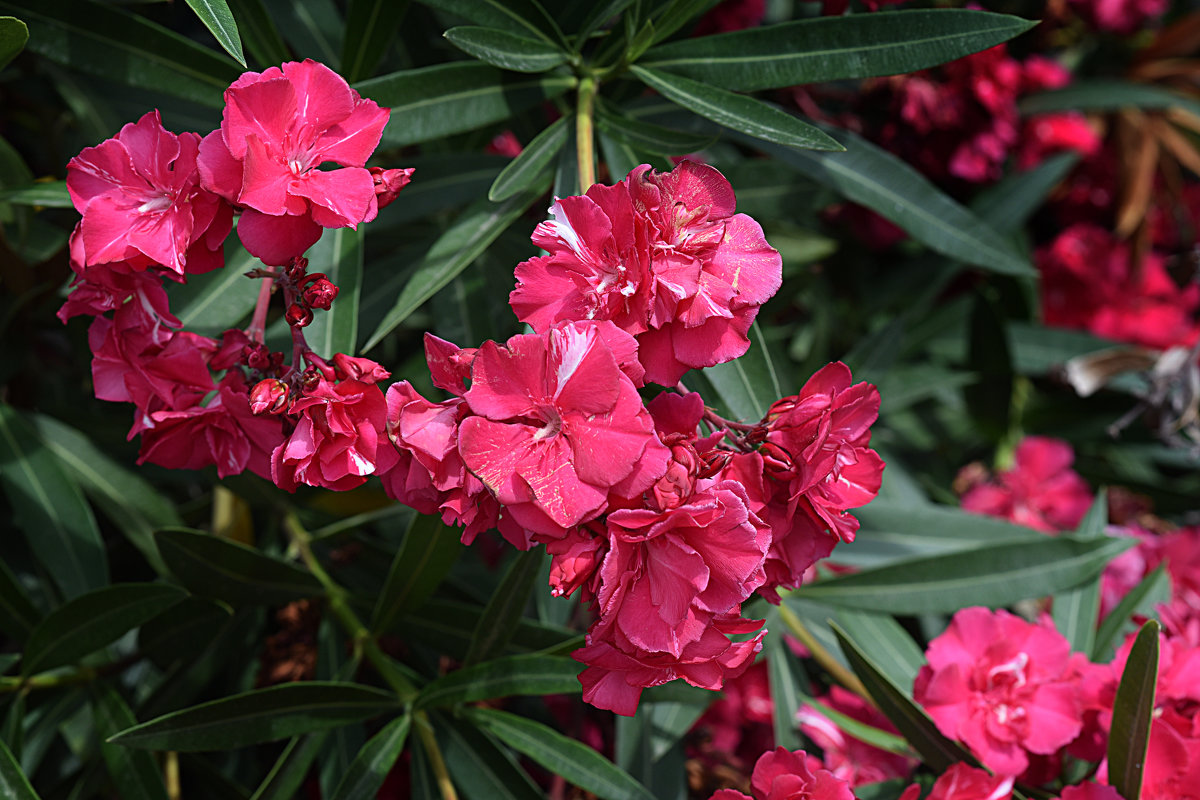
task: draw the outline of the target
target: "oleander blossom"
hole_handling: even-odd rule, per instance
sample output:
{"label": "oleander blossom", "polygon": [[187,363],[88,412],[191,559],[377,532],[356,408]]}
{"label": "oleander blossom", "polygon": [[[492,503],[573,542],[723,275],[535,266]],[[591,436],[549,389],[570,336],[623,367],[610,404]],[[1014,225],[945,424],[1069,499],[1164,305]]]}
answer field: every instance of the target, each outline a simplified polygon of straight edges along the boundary
{"label": "oleander blossom", "polygon": [[[919,763],[913,758],[879,749],[856,738],[841,728],[818,708],[806,704],[797,712],[796,720],[801,731],[822,749],[824,767],[853,787],[891,779],[908,777]],[[853,719],[875,728],[894,734],[898,733],[888,718],[856,694],[835,685],[821,700],[824,705]]]}
{"label": "oleander blossom", "polygon": [[[359,95],[341,77],[324,65],[306,59],[258,72],[246,72],[226,90],[222,125],[200,143],[199,169],[204,187],[243,208],[237,232],[248,251],[270,265],[285,265],[317,241],[323,228],[352,227],[375,218],[378,211],[377,191],[394,194],[408,180],[408,173],[375,176],[364,166],[378,144],[391,111]],[[333,162],[343,169],[326,170],[319,167]]]}
{"label": "oleander blossom", "polygon": [[1031,754],[1049,755],[1071,742],[1082,730],[1082,710],[1078,682],[1067,669],[1071,645],[1054,629],[1029,623],[1005,611],[971,607],[957,611],[946,631],[931,642],[927,651],[928,664],[922,667],[914,683],[913,698],[922,705],[944,735],[966,744],[985,766],[1002,776],[1018,776],[1029,767]]}
{"label": "oleander blossom", "polygon": [[162,267],[171,278],[182,281],[185,273],[198,274],[223,265],[222,243],[231,229],[232,209],[222,198],[201,186],[197,160],[201,139],[197,133],[174,134],[164,129],[158,110],[146,113],[137,123],[127,123],[115,137],[82,151],[67,164],[67,188],[75,208],[82,216],[71,237],[71,264],[80,277],[105,287],[113,271],[89,270],[97,265],[119,263],[116,272],[136,272]]}
{"label": "oleander blossom", "polygon": [[715,793],[709,800],[855,800],[849,783],[822,768],[819,760],[802,750],[790,751],[783,747],[778,747],[773,751],[765,752],[755,764],[751,779],[752,798],[733,789],[724,789]]}
{"label": "oleander blossom", "polygon": [[669,173],[659,173],[642,164],[615,186],[592,185],[584,195],[557,199],[551,209],[552,219],[539,224],[531,238],[550,255],[529,259],[516,267],[517,285],[509,299],[516,315],[541,333],[560,321],[608,320],[636,338],[648,381],[671,386],[688,370],[727,362],[745,353],[749,346],[748,332],[760,306],[781,286],[781,257],[766,242],[760,226],[748,216],[735,213],[735,198],[729,183],[715,168],[685,160]]}
{"label": "oleander blossom", "polygon": [[975,480],[964,470],[962,479],[968,486],[961,499],[962,509],[972,512],[998,517],[1045,532],[1072,530],[1078,526],[1092,503],[1092,494],[1083,478],[1071,468],[1074,458],[1072,447],[1064,441],[1048,437],[1028,436],[1015,448],[1013,469],[999,471],[991,480]]}

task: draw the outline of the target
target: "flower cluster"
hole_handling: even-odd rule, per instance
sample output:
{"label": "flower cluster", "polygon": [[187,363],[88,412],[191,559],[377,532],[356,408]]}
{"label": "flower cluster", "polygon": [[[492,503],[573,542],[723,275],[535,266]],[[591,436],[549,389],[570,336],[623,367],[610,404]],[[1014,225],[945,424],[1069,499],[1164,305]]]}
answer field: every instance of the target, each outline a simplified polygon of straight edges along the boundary
{"label": "flower cluster", "polygon": [[[70,239],[75,286],[58,315],[64,320],[80,314],[94,317],[89,333],[96,397],[135,404],[137,411],[129,436],[142,435],[139,461],[192,470],[214,464],[221,478],[249,470],[291,491],[300,483],[344,489],[363,483],[367,475],[388,469],[399,459],[385,438],[386,405],[377,383],[388,375],[378,364],[344,354],[317,354],[308,347],[302,332],[316,309],[329,309],[339,290],[323,273],[308,273],[304,254],[325,228],[350,227],[372,220],[410,178],[411,170],[366,169],[365,163],[377,145],[390,113],[351,89],[342,78],[323,65],[307,60],[244,75],[228,88],[221,127],[206,136],[166,132],[157,110],[124,127],[116,137],[82,152],[68,164],[67,188],[82,218]],[[187,331],[170,310],[162,278],[176,281],[223,266],[222,245],[237,215],[237,233],[248,251],[271,267],[249,273],[264,282],[254,317],[248,330],[227,329],[219,340]],[[292,362],[265,347],[263,336],[271,291],[282,291],[293,342]],[[317,169],[332,161],[342,169]]]}

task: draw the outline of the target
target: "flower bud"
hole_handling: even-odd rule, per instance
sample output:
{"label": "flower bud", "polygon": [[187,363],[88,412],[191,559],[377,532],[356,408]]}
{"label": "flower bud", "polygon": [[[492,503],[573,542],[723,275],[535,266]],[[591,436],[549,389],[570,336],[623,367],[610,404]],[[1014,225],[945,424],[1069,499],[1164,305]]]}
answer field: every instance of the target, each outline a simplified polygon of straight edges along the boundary
{"label": "flower bud", "polygon": [[302,294],[305,303],[312,308],[328,310],[339,292],[339,288],[325,277],[320,276],[305,287]]}
{"label": "flower bud", "polygon": [[313,314],[311,309],[306,305],[299,303],[293,303],[288,309],[285,316],[288,324],[294,327],[304,327],[310,324],[313,319]]}
{"label": "flower bud", "polygon": [[260,343],[246,344],[242,350],[242,359],[245,364],[252,369],[263,371],[270,371],[271,361],[271,353],[268,347]]}
{"label": "flower bud", "polygon": [[285,268],[285,275],[290,281],[299,282],[305,277],[309,263],[308,259],[302,256],[296,256],[292,261],[292,263]]}
{"label": "flower bud", "polygon": [[778,479],[787,480],[795,475],[795,467],[792,457],[785,449],[772,442],[764,442],[758,452],[762,455],[764,466],[764,472],[770,476]]}
{"label": "flower bud", "polygon": [[283,381],[276,379],[264,379],[254,386],[250,393],[249,402],[252,413],[257,415],[282,413],[288,405],[288,387]]}
{"label": "flower bud", "polygon": [[381,209],[390,204],[396,197],[398,193],[411,179],[414,169],[410,168],[385,170],[378,167],[369,167],[369,171],[373,180],[376,195],[377,207]]}
{"label": "flower bud", "polygon": [[332,359],[339,376],[366,383],[376,383],[390,377],[390,373],[377,363],[369,359],[360,357],[353,357],[343,353],[336,353]]}
{"label": "flower bud", "polygon": [[713,449],[705,452],[701,456],[701,466],[697,477],[705,479],[710,478],[715,476],[725,469],[732,460],[733,453],[727,450]]}

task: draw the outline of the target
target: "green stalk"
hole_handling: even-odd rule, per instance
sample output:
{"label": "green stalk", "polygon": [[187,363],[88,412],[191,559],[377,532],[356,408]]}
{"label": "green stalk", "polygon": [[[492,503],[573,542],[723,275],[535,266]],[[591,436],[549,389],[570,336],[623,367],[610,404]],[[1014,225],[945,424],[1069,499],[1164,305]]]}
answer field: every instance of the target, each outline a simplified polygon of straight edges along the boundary
{"label": "green stalk", "polygon": [[598,86],[592,75],[585,75],[579,82],[577,98],[576,121],[576,137],[578,172],[581,192],[586,192],[595,182],[594,149],[594,101]]}

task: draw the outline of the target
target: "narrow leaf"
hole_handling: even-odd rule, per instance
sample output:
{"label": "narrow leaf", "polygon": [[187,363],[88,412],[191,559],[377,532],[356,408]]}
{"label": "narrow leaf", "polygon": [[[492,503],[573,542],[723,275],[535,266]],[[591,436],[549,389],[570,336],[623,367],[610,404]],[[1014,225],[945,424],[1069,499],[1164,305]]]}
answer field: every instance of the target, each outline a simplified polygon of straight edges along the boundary
{"label": "narrow leaf", "polygon": [[232,327],[237,327],[253,311],[262,281],[246,277],[246,272],[262,265],[236,242],[236,236],[231,236],[226,249],[226,263],[224,268],[202,276],[190,276],[187,285],[172,288],[172,305],[177,307],[176,314],[185,329],[214,335]]}
{"label": "narrow leaf", "polygon": [[562,35],[554,21],[536,0],[423,0],[428,5],[449,12],[482,26],[500,28],[515,34],[534,37],[549,43],[562,42]]}
{"label": "narrow leaf", "polygon": [[629,68],[636,77],[672,101],[703,117],[719,124],[761,140],[797,148],[837,151],[845,151],[844,147],[820,129],[781,110],[748,96],[740,95],[680,76],[634,65]]}
{"label": "narrow leaf", "polygon": [[772,719],[775,744],[791,750],[799,749],[802,744],[797,728],[796,715],[800,708],[799,676],[795,658],[789,649],[782,635],[767,635],[764,647],[766,655],[770,695],[772,699]]}
{"label": "narrow leaf", "polygon": [[969,551],[898,562],[886,566],[807,584],[794,591],[795,596],[842,607],[896,614],[949,613],[966,606],[977,605],[996,607],[1074,587],[1098,575],[1110,560],[1133,545],[1135,541],[1118,539],[1084,540],[1067,537],[1047,538],[1043,540],[986,546]]}
{"label": "narrow leaf", "polygon": [[444,33],[445,38],[457,47],[484,62],[503,69],[527,73],[545,72],[565,62],[568,55],[556,46],[543,40],[535,39],[497,29],[471,26],[463,26],[450,29]]}
{"label": "narrow leaf", "polygon": [[1149,614],[1159,602],[1167,602],[1170,598],[1170,583],[1165,561],[1132,588],[1109,613],[1100,624],[1093,646],[1091,657],[1093,661],[1099,663],[1107,660],[1123,629],[1137,613]]}
{"label": "narrow leaf", "polygon": [[120,731],[136,724],[136,718],[119,693],[104,681],[92,684],[92,706],[95,729],[101,740],[100,749],[114,785],[120,787],[121,797],[130,800],[167,800],[168,796],[161,772],[152,754],[142,751],[136,751],[110,744],[104,740]]}
{"label": "narrow leaf", "polygon": [[[1056,629],[1070,642],[1072,651],[1089,654],[1093,651],[1100,604],[1101,575],[1097,574],[1094,578],[1075,588],[1057,593],[1054,597],[1052,612]],[[1102,488],[1097,494],[1092,505],[1075,532],[1075,536],[1082,540],[1095,540],[1104,537],[1107,520],[1107,494]]]}
{"label": "narrow leaf", "polygon": [[533,655],[518,655],[494,659],[449,673],[427,685],[420,693],[414,703],[414,710],[430,707],[445,707],[487,699],[520,695],[549,695],[574,693],[580,691],[578,676],[582,666],[571,658]]}
{"label": "narrow leaf", "polygon": [[39,800],[39,796],[34,790],[8,747],[4,742],[0,740],[0,795],[11,800]]}
{"label": "narrow leaf", "polygon": [[752,423],[763,418],[772,403],[784,396],[777,369],[766,347],[764,335],[757,321],[752,324],[749,336],[751,341],[749,350],[741,357],[728,362],[704,369],[704,374],[717,393],[726,410],[732,413],[736,419]]}
{"label": "narrow leaf", "polygon": [[583,42],[595,31],[622,12],[631,4],[634,0],[604,0],[592,4],[587,16],[581,23],[575,34],[577,47],[581,47]]}
{"label": "narrow leaf", "polygon": [[0,71],[23,50],[29,37],[28,28],[21,20],[8,16],[0,17]]}
{"label": "narrow leaf", "polygon": [[385,779],[402,752],[411,726],[411,716],[406,713],[392,720],[365,744],[349,767],[333,794],[333,800],[374,800]]}
{"label": "narrow leaf", "polygon": [[248,49],[262,65],[277,65],[292,59],[292,55],[282,38],[262,0],[228,0],[232,11],[236,16],[240,32]]}
{"label": "narrow leaf", "polygon": [[41,616],[29,599],[20,583],[4,562],[0,559],[0,630],[12,638],[18,643],[23,643]]}
{"label": "narrow leaf", "polygon": [[65,471],[54,456],[37,438],[30,425],[20,413],[6,404],[0,402],[0,482],[14,509],[14,521],[25,536],[32,552],[47,569],[65,597],[72,598],[108,583],[107,559],[96,521],[78,485]]}
{"label": "narrow leaf", "polygon": [[357,231],[341,228],[326,230],[319,241],[308,252],[310,272],[323,272],[340,289],[329,310],[315,310],[313,322],[305,329],[305,337],[310,347],[327,359],[336,353],[355,354],[357,345],[357,323],[362,279],[365,226],[360,225]]}
{"label": "narrow leaf", "polygon": [[16,187],[0,191],[0,202],[23,205],[38,206],[49,208],[72,208],[73,204],[67,191],[65,181],[52,181],[35,183],[20,187]]}
{"label": "narrow leaf", "polygon": [[1067,152],[1051,156],[1032,169],[1011,174],[978,194],[971,203],[971,211],[989,223],[995,230],[1003,232],[1014,232],[1020,229],[1044,202],[1049,194],[1066,176],[1080,160],[1079,153]]}
{"label": "narrow leaf", "polygon": [[284,684],[234,695],[168,714],[125,730],[108,740],[129,747],[158,750],[174,750],[183,752],[232,749],[339,726],[368,719],[398,706],[393,695],[369,687],[346,683],[309,682]]}
{"label": "narrow leaf", "polygon": [[898,11],[800,20],[729,33],[686,39],[647,50],[639,64],[647,68],[662,69],[729,90],[752,91],[819,82],[902,74],[941,64],[988,48],[1019,35],[1037,23],[1012,16],[964,9]]}
{"label": "narrow leaf", "polygon": [[589,746],[565,736],[538,722],[505,712],[482,708],[466,709],[467,717],[511,747],[571,783],[605,800],[653,800],[653,796],[641,784]]}
{"label": "narrow leaf", "polygon": [[447,766],[455,782],[468,798],[486,798],[490,800],[538,800],[546,796],[518,764],[515,758],[477,727],[441,717],[435,717],[437,739],[443,751]]}
{"label": "narrow leaf", "polygon": [[920,667],[925,664],[924,654],[904,628],[891,615],[860,612],[849,610],[840,610],[837,614],[837,621],[846,634],[855,641],[863,652],[892,682],[901,687],[911,687]]}
{"label": "narrow leaf", "polygon": [[214,36],[223,49],[245,68],[246,63],[236,22],[225,0],[186,0],[188,5]]}
{"label": "narrow leaf", "polygon": [[186,594],[176,587],[166,584],[131,583],[110,586],[75,598],[49,614],[31,633],[22,664],[22,675],[29,675],[73,662],[94,651],[109,644],[130,630],[141,625],[184,598]]}
{"label": "narrow leaf", "polygon": [[350,0],[346,15],[346,29],[341,66],[341,72],[348,82],[354,83],[370,76],[378,65],[395,36],[409,4],[407,0]]}
{"label": "narrow leaf", "polygon": [[376,633],[390,631],[398,620],[423,604],[432,594],[463,551],[458,529],[444,525],[437,515],[417,515],[413,519],[396,554],[383,589],[377,601],[372,618],[371,630]]}
{"label": "narrow leaf", "polygon": [[307,776],[326,743],[330,732],[326,730],[319,730],[292,738],[276,760],[270,771],[249,800],[291,800],[297,796]]}
{"label": "narrow leaf", "polygon": [[512,637],[523,616],[523,612],[540,571],[542,554],[536,549],[530,549],[513,558],[503,578],[486,605],[477,625],[464,664],[469,667],[499,653]]}
{"label": "narrow leaf", "polygon": [[806,698],[806,706],[795,719],[799,723],[807,722],[806,717],[817,715],[824,717],[845,733],[854,738],[885,751],[903,755],[912,755],[912,749],[903,738],[869,725],[840,712],[813,698]]}
{"label": "narrow leaf", "polygon": [[597,106],[596,122],[601,131],[631,147],[659,155],[670,156],[684,155],[702,150],[713,143],[717,137],[684,132],[638,120],[608,107],[607,103],[600,102]]}
{"label": "narrow leaf", "polygon": [[1159,624],[1152,620],[1145,623],[1139,632],[1127,659],[1114,702],[1108,753],[1109,782],[1125,800],[1139,800],[1151,727],[1155,714],[1155,702],[1159,660]]}
{"label": "narrow leaf", "polygon": [[971,754],[959,745],[944,736],[930,717],[908,697],[907,693],[890,680],[844,631],[833,624],[833,630],[849,663],[879,709],[922,757],[925,763],[939,773],[957,762],[978,765]]}
{"label": "narrow leaf", "polygon": [[302,58],[312,58],[325,64],[335,71],[340,72],[340,56],[343,50],[344,26],[342,15],[337,5],[331,0],[309,0],[299,3],[288,0],[266,0],[266,5],[281,34],[291,46],[296,55]]}
{"label": "narrow leaf", "polygon": [[558,75],[524,77],[509,75],[487,64],[468,62],[444,64],[392,73],[358,83],[355,87],[362,95],[391,108],[391,120],[383,135],[383,144],[393,147],[433,140],[498,122],[566,91],[574,85],[574,77]]}
{"label": "narrow leaf", "polygon": [[468,208],[455,224],[434,243],[390,310],[363,347],[363,351],[368,351],[425,302],[479,257],[488,246],[531,205],[545,192],[545,186],[537,186],[531,189],[521,192],[498,204],[482,199]]}
{"label": "narrow leaf", "polygon": [[265,555],[241,544],[205,533],[183,529],[169,529],[155,533],[155,540],[163,559],[177,579],[194,594],[226,601],[234,605],[249,604],[260,605],[281,604],[321,594],[321,583],[308,572]]}
{"label": "narrow leaf", "polygon": [[549,170],[551,164],[568,139],[568,117],[560,117],[528,143],[522,150],[500,173],[490,188],[488,194],[489,201],[497,202],[502,201],[540,181]]}
{"label": "narrow leaf", "polygon": [[1020,109],[1023,114],[1047,113],[1073,110],[1082,111],[1113,111],[1125,108],[1160,109],[1176,107],[1200,115],[1200,102],[1192,98],[1161,87],[1124,81],[1095,79],[1075,82],[1069,86],[1028,96],[1021,101]]}

